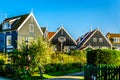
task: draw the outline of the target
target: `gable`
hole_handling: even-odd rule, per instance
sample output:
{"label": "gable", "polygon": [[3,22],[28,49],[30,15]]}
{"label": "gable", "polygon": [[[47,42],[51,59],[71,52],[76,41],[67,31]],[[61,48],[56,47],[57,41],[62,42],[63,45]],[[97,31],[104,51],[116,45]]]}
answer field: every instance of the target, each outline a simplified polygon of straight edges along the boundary
{"label": "gable", "polygon": [[[43,34],[39,26],[34,18],[34,16],[30,15],[29,15],[25,22],[22,24],[21,25],[17,30],[18,30],[19,34],[19,35],[23,35],[30,36],[39,37]],[[33,28],[31,33],[30,25],[33,25]]]}
{"label": "gable", "polygon": [[[31,16],[33,18],[30,20],[36,21],[35,22],[36,26],[37,25],[39,31],[40,29],[40,32],[43,36],[43,33],[36,19],[33,14],[34,13],[30,13],[29,15],[24,21],[18,28],[17,31],[19,31],[28,20],[28,18],[29,20]],[[33,21],[31,21],[31,22],[32,22]]]}
{"label": "gable", "polygon": [[98,46],[98,47],[102,46],[100,47],[105,46],[111,46],[111,44],[107,39],[102,33],[102,32],[99,31],[101,30],[96,30],[95,33],[91,34],[93,35],[89,37],[88,42],[87,40],[85,44],[84,42],[84,46],[88,46],[88,45],[96,47]]}
{"label": "gable", "polygon": [[69,34],[67,33],[65,29],[61,27],[62,28],[59,28],[57,32],[51,37],[50,41],[54,44],[55,44],[59,43],[58,38],[61,36],[66,38],[66,42],[65,40],[64,45],[69,46],[76,46],[75,40],[74,42],[73,40]]}

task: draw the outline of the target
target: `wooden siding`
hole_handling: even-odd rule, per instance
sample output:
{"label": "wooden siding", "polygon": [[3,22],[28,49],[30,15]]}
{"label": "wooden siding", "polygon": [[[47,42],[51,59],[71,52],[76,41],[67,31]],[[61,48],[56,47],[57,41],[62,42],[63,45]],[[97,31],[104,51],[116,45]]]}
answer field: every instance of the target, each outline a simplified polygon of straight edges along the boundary
{"label": "wooden siding", "polygon": [[0,52],[4,52],[3,51],[5,47],[5,39],[4,41],[5,37],[4,33],[0,33]]}
{"label": "wooden siding", "polygon": [[[3,52],[5,49],[5,51],[9,50],[13,50],[13,49],[17,48],[17,41],[16,43],[17,39],[17,32],[15,31],[10,31],[6,32],[3,33],[2,31],[0,34],[0,52]],[[11,42],[12,40],[11,44],[12,48],[7,48],[6,43],[6,37],[9,35],[11,35]]]}
{"label": "wooden siding", "polygon": [[[31,16],[27,21],[18,32],[18,43],[21,43],[23,39],[24,41],[26,37],[29,38],[33,38],[35,40],[39,38],[41,35],[42,37],[42,34],[39,28],[38,29],[39,25],[38,27],[33,17]],[[34,32],[29,32],[29,25],[31,22],[32,19],[32,23],[34,26]],[[19,49],[19,44],[18,47]]]}
{"label": "wooden siding", "polygon": [[18,35],[16,31],[12,31],[12,44],[15,50],[16,48],[17,50],[17,36],[18,38],[17,34]]}
{"label": "wooden siding", "polygon": [[[98,48],[99,47],[100,48],[104,47],[111,48],[111,47],[110,43],[106,40],[99,30],[97,30],[93,36],[86,42],[84,46],[91,46],[95,48],[95,47]],[[93,38],[96,38],[97,40],[97,42],[93,42]],[[103,40],[103,42],[99,42],[99,38],[102,38]]]}
{"label": "wooden siding", "polygon": [[[60,50],[60,44],[58,40],[59,37],[61,36],[66,37],[66,40],[63,44],[63,46],[72,46],[76,46],[76,45],[73,41],[63,29],[62,29],[52,38],[51,43],[57,45],[57,49]],[[63,30],[63,34],[61,34],[61,30]],[[63,47],[63,48],[64,48],[65,47]]]}

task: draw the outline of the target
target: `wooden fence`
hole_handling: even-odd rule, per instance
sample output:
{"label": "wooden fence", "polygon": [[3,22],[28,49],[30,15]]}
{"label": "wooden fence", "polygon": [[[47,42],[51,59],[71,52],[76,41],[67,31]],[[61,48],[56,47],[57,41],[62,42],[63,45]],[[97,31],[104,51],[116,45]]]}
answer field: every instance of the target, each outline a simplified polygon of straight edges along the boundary
{"label": "wooden fence", "polygon": [[86,65],[85,68],[84,76],[84,80],[120,80],[120,67],[118,66],[101,66],[103,65],[96,66],[90,65]]}

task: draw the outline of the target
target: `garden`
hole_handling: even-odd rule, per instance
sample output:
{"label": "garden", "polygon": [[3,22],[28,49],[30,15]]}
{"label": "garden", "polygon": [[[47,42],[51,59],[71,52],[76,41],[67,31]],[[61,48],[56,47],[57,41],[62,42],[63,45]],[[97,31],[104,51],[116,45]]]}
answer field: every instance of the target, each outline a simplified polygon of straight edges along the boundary
{"label": "garden", "polygon": [[8,77],[14,79],[31,80],[37,79],[50,78],[48,77],[63,75],[76,72],[80,72],[80,68],[82,70],[84,69],[82,68],[86,62],[86,51],[84,50],[76,50],[68,52],[64,53],[66,52],[53,51],[53,45],[46,41],[45,41],[41,38],[36,42],[33,41],[28,44],[30,45],[26,45],[24,42],[21,46],[20,44],[21,49],[19,50],[15,50],[9,53],[1,53],[0,56],[0,76],[3,76]]}
{"label": "garden", "polygon": [[[21,47],[18,51],[17,49],[11,52],[7,53],[0,53],[0,76],[5,77],[7,77],[13,79],[31,80],[40,79],[45,79],[50,78],[55,76],[59,76],[72,73],[83,71],[85,71],[85,74],[87,73],[89,75],[85,75],[85,77],[86,80],[89,78],[89,80],[93,74],[95,75],[101,79],[105,78],[106,74],[108,78],[108,75],[110,80],[112,75],[113,78],[119,75],[120,57],[120,51],[116,50],[106,49],[99,49],[91,50],[93,49],[81,50],[75,50],[68,52],[57,51],[53,51],[54,44],[53,46],[51,43],[40,38],[38,41],[34,42],[35,41],[30,42],[27,46],[23,41],[22,45],[19,46]],[[113,73],[116,75],[114,77],[113,75]],[[92,74],[92,72],[96,72],[94,73]],[[106,73],[103,72],[107,71],[106,72]],[[109,72],[110,74],[107,73]],[[115,78],[118,79],[120,78]]]}

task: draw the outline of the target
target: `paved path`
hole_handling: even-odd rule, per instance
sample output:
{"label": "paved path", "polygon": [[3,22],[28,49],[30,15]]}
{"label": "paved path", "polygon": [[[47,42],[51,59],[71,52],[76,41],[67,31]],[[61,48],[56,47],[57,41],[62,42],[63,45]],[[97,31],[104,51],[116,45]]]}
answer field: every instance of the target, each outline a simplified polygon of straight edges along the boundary
{"label": "paved path", "polygon": [[84,72],[80,72],[76,73],[70,74],[64,76],[60,76],[50,79],[45,79],[48,80],[79,80],[84,79]]}
{"label": "paved path", "polygon": [[12,80],[7,78],[1,77],[0,77],[0,80]]}
{"label": "paved path", "polygon": [[[63,76],[59,76],[49,79],[44,79],[47,80],[79,80],[84,79],[84,72],[80,72],[76,73],[70,74]],[[7,78],[1,77],[0,77],[0,80],[12,80]]]}

